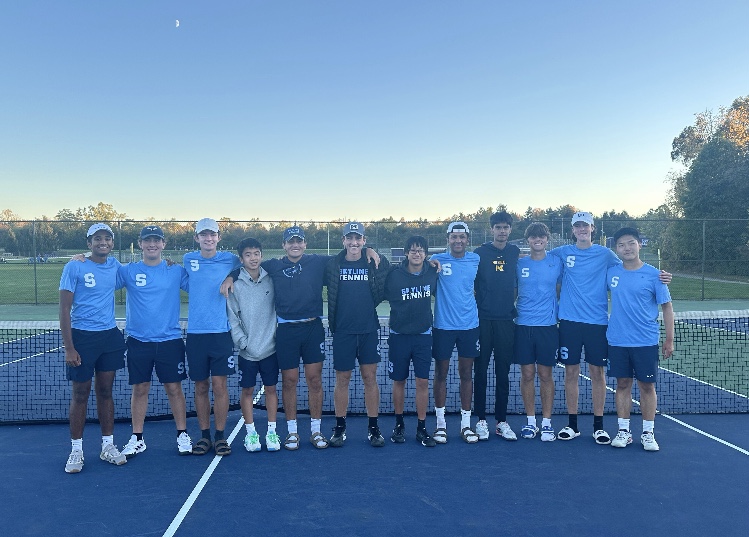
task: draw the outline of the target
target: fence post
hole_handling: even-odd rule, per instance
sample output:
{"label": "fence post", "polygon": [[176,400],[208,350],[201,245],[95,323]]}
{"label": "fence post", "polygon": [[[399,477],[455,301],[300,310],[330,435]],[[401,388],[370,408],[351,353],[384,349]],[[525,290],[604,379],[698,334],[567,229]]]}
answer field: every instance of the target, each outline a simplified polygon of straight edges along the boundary
{"label": "fence post", "polygon": [[707,221],[703,220],[702,225],[702,263],[701,294],[701,300],[705,301],[705,269],[706,247],[706,222]]}
{"label": "fence post", "polygon": [[33,263],[34,283],[35,305],[38,305],[38,288],[37,265],[36,237],[36,219],[32,223],[32,249]]}

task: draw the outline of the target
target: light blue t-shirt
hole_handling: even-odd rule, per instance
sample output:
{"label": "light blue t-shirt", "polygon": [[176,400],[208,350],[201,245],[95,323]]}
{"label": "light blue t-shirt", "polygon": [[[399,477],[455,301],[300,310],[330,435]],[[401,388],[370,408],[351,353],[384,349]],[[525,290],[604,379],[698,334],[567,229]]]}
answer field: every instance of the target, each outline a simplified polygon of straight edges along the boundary
{"label": "light blue t-shirt", "polygon": [[69,261],[63,269],[59,289],[73,292],[73,301],[71,311],[71,328],[90,331],[99,331],[108,330],[116,326],[115,317],[115,302],[114,291],[124,286],[118,276],[119,261],[112,257],[107,257],[106,261],[100,264],[87,259],[83,262],[77,261]]}
{"label": "light blue t-shirt", "polygon": [[611,294],[611,314],[607,331],[608,345],[620,347],[640,347],[658,345],[659,339],[658,306],[672,301],[667,285],[660,282],[660,271],[647,263],[636,270],[625,270],[622,264],[609,268],[607,274],[607,284]]}
{"label": "light blue t-shirt", "polygon": [[556,287],[561,281],[563,269],[561,259],[556,256],[547,255],[541,260],[534,260],[528,257],[519,258],[517,266],[517,281],[518,289],[516,305],[517,315],[516,324],[528,326],[551,326],[557,324],[558,304]]}
{"label": "light blue t-shirt", "polygon": [[127,290],[126,309],[126,333],[138,340],[146,342],[162,342],[182,337],[179,323],[180,309],[180,289],[188,291],[188,278],[186,270],[180,265],[167,266],[166,260],[155,266],[150,266],[141,261],[120,266],[119,273]]}
{"label": "light blue t-shirt", "polygon": [[240,261],[237,255],[226,251],[217,251],[215,256],[211,258],[203,258],[198,250],[185,255],[183,259],[185,268],[189,278],[188,333],[219,333],[226,332],[230,330],[226,308],[226,299],[219,291],[222,282],[231,272],[240,267]]}
{"label": "light blue t-shirt", "polygon": [[604,325],[608,324],[608,300],[606,284],[606,272],[608,268],[622,263],[612,250],[596,244],[586,249],[581,249],[573,244],[558,247],[550,251],[549,254],[558,256],[562,261],[564,267],[561,292],[559,303],[559,319],[591,324]]}
{"label": "light blue t-shirt", "polygon": [[479,255],[472,252],[467,252],[463,258],[456,258],[448,253],[435,254],[430,258],[441,262],[441,271],[438,275],[435,304],[434,327],[445,330],[469,330],[479,326],[478,311],[474,294],[474,284],[480,259]]}

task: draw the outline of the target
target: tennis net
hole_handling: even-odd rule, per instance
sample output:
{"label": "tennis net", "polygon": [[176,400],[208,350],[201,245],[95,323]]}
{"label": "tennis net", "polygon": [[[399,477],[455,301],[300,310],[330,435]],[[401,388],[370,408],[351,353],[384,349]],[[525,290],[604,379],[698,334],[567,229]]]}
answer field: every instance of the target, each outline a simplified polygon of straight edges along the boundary
{"label": "tennis net", "polygon": [[[675,355],[661,363],[657,380],[658,410],[667,413],[714,413],[749,412],[749,311],[717,311],[676,313]],[[70,384],[66,379],[63,347],[58,322],[0,321],[0,423],[67,422],[70,397]],[[392,384],[388,377],[387,358],[387,319],[380,319],[380,345],[382,357],[377,376],[381,395],[380,412],[392,413]],[[116,420],[127,420],[130,416],[130,388],[125,370],[116,374],[114,390]],[[328,332],[325,345],[327,357],[323,368],[324,411],[332,414],[335,373],[332,366],[332,339]],[[154,377],[149,402],[148,417],[154,419],[171,417],[167,395]],[[456,412],[461,409],[458,388],[457,360],[452,358],[448,380],[447,411]],[[363,384],[355,369],[350,386],[350,414],[365,414]],[[519,367],[514,365],[511,371],[508,413],[525,413],[519,387]],[[580,383],[580,413],[592,413],[590,386],[586,365],[582,365]],[[556,366],[553,371],[556,384],[554,414],[566,413],[563,384],[564,369]],[[301,412],[308,408],[308,398],[301,368],[297,402]],[[235,374],[228,382],[232,407],[238,408],[240,389]],[[415,409],[415,387],[412,377],[406,384],[406,411]],[[488,410],[492,414],[494,403],[494,367],[489,363]],[[193,385],[189,380],[184,382],[188,413],[194,416]],[[96,409],[93,390],[89,401],[87,418],[95,421]],[[605,409],[607,413],[615,413],[614,396],[608,392]],[[636,385],[632,397],[639,401]],[[124,329],[124,322],[118,322],[119,328]],[[614,381],[609,378],[609,385],[614,388]],[[537,394],[537,411],[541,410]]]}

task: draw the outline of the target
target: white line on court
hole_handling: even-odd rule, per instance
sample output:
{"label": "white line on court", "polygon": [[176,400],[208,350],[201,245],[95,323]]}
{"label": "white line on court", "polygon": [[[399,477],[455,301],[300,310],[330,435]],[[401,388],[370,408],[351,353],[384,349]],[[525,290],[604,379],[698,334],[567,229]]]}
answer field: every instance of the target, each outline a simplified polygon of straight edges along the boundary
{"label": "white line on court", "polygon": [[41,356],[49,352],[57,352],[65,347],[57,347],[59,348],[50,349],[46,351],[32,355],[21,358],[0,364],[0,367],[6,366],[15,363],[40,356]]}
{"label": "white line on court", "polygon": [[[162,537],[173,537],[186,517],[194,503],[197,499],[201,492],[223,457],[215,455],[211,463],[202,476],[173,520],[165,532]],[[241,416],[238,422],[228,439],[230,445],[244,424],[244,418]],[[253,405],[257,403],[264,392],[264,387],[263,385],[253,400]]]}
{"label": "white line on court", "polygon": [[[749,456],[749,451],[699,429],[667,414],[657,411],[657,414],[676,423],[708,438],[733,449],[745,455]],[[614,394],[616,390],[607,385],[606,389]],[[590,378],[580,373],[580,377],[592,382]],[[632,398],[632,402],[640,406],[640,402]]]}
{"label": "white line on court", "polygon": [[747,398],[747,396],[743,394],[726,389],[720,386],[715,385],[687,375],[674,371],[664,367],[659,366],[659,369],[663,370],[669,373],[680,376],[692,381],[709,386],[733,395],[745,398]]}

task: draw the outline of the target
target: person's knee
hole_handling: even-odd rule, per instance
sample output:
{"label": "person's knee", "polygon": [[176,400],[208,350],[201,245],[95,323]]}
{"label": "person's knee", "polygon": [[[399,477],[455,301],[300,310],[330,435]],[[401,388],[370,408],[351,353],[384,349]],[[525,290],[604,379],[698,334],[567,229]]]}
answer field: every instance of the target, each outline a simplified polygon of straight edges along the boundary
{"label": "person's knee", "polygon": [[[147,397],[149,393],[150,389],[150,383],[140,383],[132,386],[133,395],[137,398]],[[175,387],[174,382],[169,384],[164,384],[164,388],[167,395],[174,395]]]}
{"label": "person's knee", "polygon": [[198,381],[195,382],[195,395],[202,397],[207,397],[209,390],[209,382],[206,378],[206,380]]}

